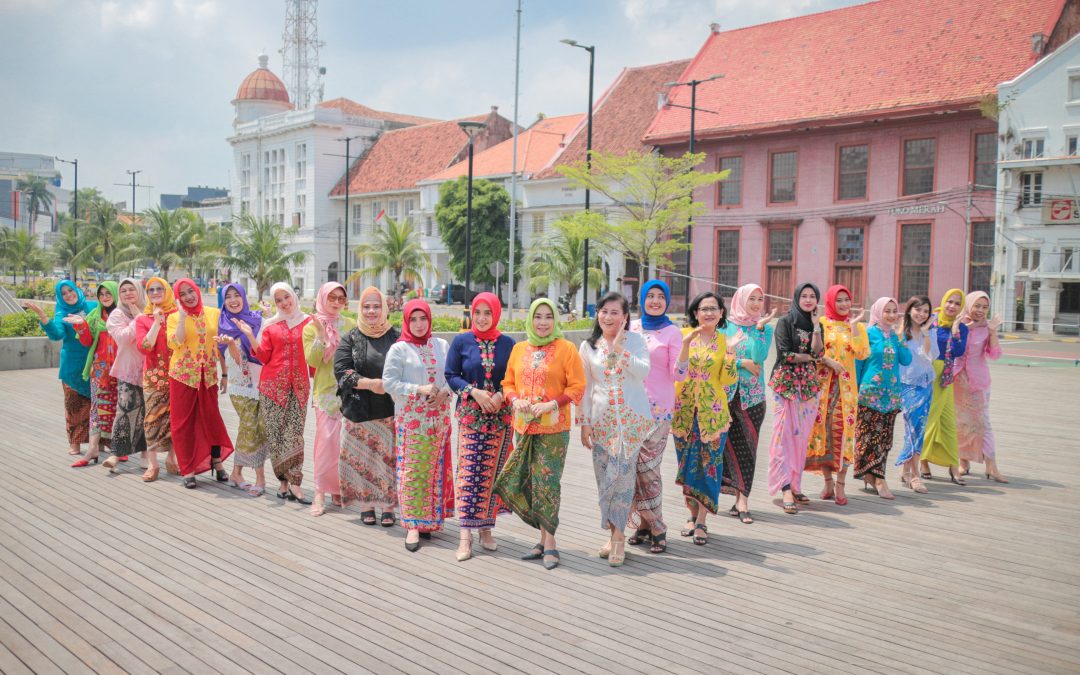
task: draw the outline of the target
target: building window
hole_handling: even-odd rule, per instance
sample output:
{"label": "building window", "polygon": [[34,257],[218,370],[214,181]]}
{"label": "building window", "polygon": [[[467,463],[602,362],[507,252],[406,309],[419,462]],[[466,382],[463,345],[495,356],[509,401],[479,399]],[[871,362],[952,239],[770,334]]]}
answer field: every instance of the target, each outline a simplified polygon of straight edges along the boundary
{"label": "building window", "polygon": [[976,188],[996,188],[996,162],[997,142],[996,133],[981,133],[975,135],[974,145],[973,172],[973,182]]}
{"label": "building window", "polygon": [[1041,250],[1037,248],[1021,248],[1019,251],[1019,271],[1032,272],[1038,271],[1040,264]]}
{"label": "building window", "polygon": [[373,201],[370,205],[370,212],[372,228],[373,232],[376,229],[378,220],[382,212],[381,202],[377,201]]}
{"label": "building window", "polygon": [[402,215],[411,223],[412,218],[411,214],[415,209],[415,201],[412,199],[405,199],[404,202]]}
{"label": "building window", "polygon": [[994,254],[994,221],[976,221],[971,223],[971,247],[969,259],[968,287],[969,291],[983,291],[989,293]]}
{"label": "building window", "polygon": [[834,274],[835,283],[846,286],[852,294],[852,302],[860,302],[863,283],[863,264],[865,244],[865,226],[840,226],[835,229]]}
{"label": "building window", "polygon": [[352,204],[352,234],[356,235],[360,234],[362,225],[363,204]]}
{"label": "building window", "polygon": [[796,202],[796,185],[797,151],[772,153],[770,160],[770,203]]}
{"label": "building window", "polygon": [[904,152],[903,185],[902,193],[904,196],[922,194],[932,192],[934,187],[934,175],[936,156],[936,139],[918,139],[905,141]]}
{"label": "building window", "polygon": [[1069,77],[1069,89],[1068,93],[1070,102],[1080,101],[1080,75],[1073,75]]}
{"label": "building window", "polygon": [[1022,147],[1022,155],[1023,159],[1032,159],[1043,158],[1045,155],[1045,140],[1042,138],[1034,138],[1030,139],[1024,139]]}
{"label": "building window", "polygon": [[399,202],[395,200],[393,201],[389,201],[387,205],[387,216],[396,220],[398,217],[398,212]]}
{"label": "building window", "polygon": [[719,230],[717,240],[717,269],[716,280],[720,288],[720,295],[731,297],[738,286],[739,250],[739,230]]}
{"label": "building window", "polygon": [[929,277],[931,246],[931,225],[927,223],[901,224],[901,244],[899,294],[899,298],[907,299],[917,295],[927,295],[929,288]]}
{"label": "building window", "polygon": [[425,222],[425,232],[426,236],[434,236],[434,230],[433,219],[428,215]]}
{"label": "building window", "polygon": [[534,213],[532,216],[532,234],[534,239],[537,239],[543,236],[545,223],[544,215],[541,213]]}
{"label": "building window", "polygon": [[768,250],[766,289],[767,294],[785,298],[790,297],[794,289],[792,283],[792,273],[794,250],[794,236],[795,232],[793,227],[770,227],[767,232],[767,252]]}
{"label": "building window", "polygon": [[1021,174],[1020,179],[1021,185],[1021,206],[1041,206],[1042,202],[1043,176],[1042,172],[1026,172]]}
{"label": "building window", "polygon": [[240,185],[241,189],[241,199],[247,199],[250,197],[251,177],[251,157],[250,153],[244,153],[241,157]]}
{"label": "building window", "polygon": [[842,147],[839,149],[838,192],[837,196],[838,200],[864,199],[867,195],[868,146],[867,144]]}
{"label": "building window", "polygon": [[718,204],[722,206],[729,206],[740,205],[743,180],[742,169],[743,159],[741,156],[721,157],[718,161],[718,171],[730,170],[728,178],[719,183],[718,198]]}
{"label": "building window", "polygon": [[297,192],[304,191],[306,187],[307,149],[306,148],[306,143],[300,143],[295,146],[295,189]]}
{"label": "building window", "polygon": [[295,197],[294,222],[294,226],[302,228],[306,222],[306,194],[297,193]]}
{"label": "building window", "polygon": [[1067,156],[1078,156],[1078,136],[1072,135],[1067,137]]}

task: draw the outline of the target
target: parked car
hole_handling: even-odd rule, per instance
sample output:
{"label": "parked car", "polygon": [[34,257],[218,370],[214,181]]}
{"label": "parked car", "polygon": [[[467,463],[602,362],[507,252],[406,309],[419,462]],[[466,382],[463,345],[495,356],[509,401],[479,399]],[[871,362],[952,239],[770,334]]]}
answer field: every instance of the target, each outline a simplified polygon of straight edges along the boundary
{"label": "parked car", "polygon": [[465,289],[464,285],[456,284],[443,284],[438,287],[434,300],[440,304],[468,304],[483,290],[476,288],[471,289],[467,301],[465,295]]}

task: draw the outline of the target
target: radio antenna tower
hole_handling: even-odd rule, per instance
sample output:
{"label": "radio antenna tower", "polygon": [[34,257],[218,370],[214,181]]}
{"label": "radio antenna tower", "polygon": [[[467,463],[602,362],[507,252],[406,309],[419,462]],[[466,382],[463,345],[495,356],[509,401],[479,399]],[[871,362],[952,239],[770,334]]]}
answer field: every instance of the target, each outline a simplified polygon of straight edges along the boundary
{"label": "radio antenna tower", "polygon": [[318,40],[317,17],[317,0],[286,0],[286,21],[283,36],[283,46],[280,52],[283,57],[283,71],[285,83],[296,109],[301,110],[309,108],[317,97],[321,100],[320,76],[325,72],[319,65],[319,49],[326,44]]}

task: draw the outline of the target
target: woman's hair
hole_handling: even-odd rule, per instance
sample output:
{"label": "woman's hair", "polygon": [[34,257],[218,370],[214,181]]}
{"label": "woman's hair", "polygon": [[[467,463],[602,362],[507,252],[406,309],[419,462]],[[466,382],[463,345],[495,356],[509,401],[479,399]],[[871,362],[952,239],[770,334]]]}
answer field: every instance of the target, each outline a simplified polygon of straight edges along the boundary
{"label": "woman's hair", "polygon": [[629,330],[630,324],[630,307],[627,298],[618,292],[609,292],[599,299],[596,305],[597,316],[595,320],[592,332],[590,336],[587,340],[591,347],[595,348],[598,341],[602,334],[602,330],[599,321],[599,311],[606,305],[611,302],[619,302],[623,311],[626,316],[626,320],[624,330]]}
{"label": "woman's hair", "polygon": [[924,295],[918,295],[911,298],[906,302],[903,320],[903,330],[906,340],[912,340],[912,330],[913,322],[911,316],[912,310],[923,305],[932,308],[932,303],[928,296]]}
{"label": "woman's hair", "polygon": [[716,300],[719,306],[721,314],[720,320],[718,324],[718,328],[726,328],[727,318],[727,309],[723,300],[717,293],[710,291],[706,291],[695,297],[691,303],[687,311],[687,320],[691,328],[697,328],[699,325],[696,315],[699,306],[702,301],[707,298],[712,298]]}

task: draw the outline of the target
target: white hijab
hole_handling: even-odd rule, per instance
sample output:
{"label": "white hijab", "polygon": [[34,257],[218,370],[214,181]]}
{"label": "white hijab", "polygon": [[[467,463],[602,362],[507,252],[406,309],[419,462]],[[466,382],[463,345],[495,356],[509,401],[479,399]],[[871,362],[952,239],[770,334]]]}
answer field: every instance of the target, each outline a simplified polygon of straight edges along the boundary
{"label": "white hijab", "polygon": [[290,284],[285,282],[279,282],[272,285],[270,289],[271,302],[276,305],[275,298],[277,291],[284,291],[291,295],[294,301],[294,311],[288,315],[283,315],[279,308],[276,314],[266,321],[263,327],[268,326],[280,321],[285,321],[290,330],[308,318],[308,315],[302,312],[300,306],[300,301],[298,297]]}

